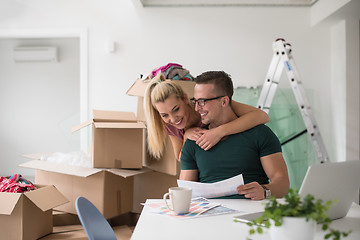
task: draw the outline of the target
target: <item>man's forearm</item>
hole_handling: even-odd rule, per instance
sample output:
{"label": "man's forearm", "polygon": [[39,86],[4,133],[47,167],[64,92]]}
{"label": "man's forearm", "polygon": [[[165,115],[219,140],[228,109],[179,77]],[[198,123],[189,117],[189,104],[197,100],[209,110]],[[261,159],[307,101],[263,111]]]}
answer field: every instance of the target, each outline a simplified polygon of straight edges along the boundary
{"label": "man's forearm", "polygon": [[289,185],[289,179],[286,177],[279,177],[273,180],[268,184],[263,185],[268,188],[271,192],[271,196],[276,196],[277,198],[281,198],[288,193]]}
{"label": "man's forearm", "polygon": [[280,198],[287,194],[288,193],[289,185],[290,185],[289,180],[286,164],[281,152],[277,152],[279,153],[272,154],[261,158],[261,162],[264,169],[267,175],[270,180],[270,183],[265,185],[271,191],[271,195],[275,195],[276,197]]}
{"label": "man's forearm", "polygon": [[198,181],[198,170],[181,170],[180,173],[179,179],[181,180],[194,181]]}

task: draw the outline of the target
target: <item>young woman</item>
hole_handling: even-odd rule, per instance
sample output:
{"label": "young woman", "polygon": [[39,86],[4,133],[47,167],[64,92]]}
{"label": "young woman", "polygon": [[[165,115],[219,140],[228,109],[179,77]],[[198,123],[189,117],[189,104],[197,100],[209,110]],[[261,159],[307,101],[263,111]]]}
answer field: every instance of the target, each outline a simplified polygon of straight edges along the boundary
{"label": "young woman", "polygon": [[176,80],[165,80],[164,74],[159,74],[151,80],[147,87],[145,92],[144,103],[145,113],[147,124],[147,131],[148,149],[151,155],[156,158],[160,158],[164,150],[166,135],[170,136],[176,158],[180,161],[180,155],[183,144],[187,139],[194,140],[203,150],[208,150],[221,140],[225,136],[248,130],[260,124],[268,123],[269,119],[268,115],[263,111],[251,106],[232,101],[232,107],[239,118],[233,121],[210,130],[204,128],[201,122],[201,118],[199,113],[195,111],[183,89],[176,83]]}

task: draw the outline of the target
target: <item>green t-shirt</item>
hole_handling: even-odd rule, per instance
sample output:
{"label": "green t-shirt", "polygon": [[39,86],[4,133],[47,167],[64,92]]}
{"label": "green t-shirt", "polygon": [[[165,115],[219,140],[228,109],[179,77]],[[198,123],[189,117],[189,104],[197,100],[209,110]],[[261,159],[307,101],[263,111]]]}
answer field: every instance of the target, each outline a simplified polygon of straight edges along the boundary
{"label": "green t-shirt", "polygon": [[[261,184],[267,184],[269,180],[260,162],[260,157],[266,156],[274,153],[281,152],[281,146],[278,139],[271,129],[264,125],[259,125],[247,131],[227,136],[226,138],[218,143],[208,151],[203,150],[193,141],[187,140],[184,145],[181,154],[181,170],[193,170],[195,169],[199,171],[199,181],[203,183],[211,183],[216,182],[230,178],[243,173],[244,184],[255,181]],[[235,198],[243,198],[239,195],[236,195]]]}

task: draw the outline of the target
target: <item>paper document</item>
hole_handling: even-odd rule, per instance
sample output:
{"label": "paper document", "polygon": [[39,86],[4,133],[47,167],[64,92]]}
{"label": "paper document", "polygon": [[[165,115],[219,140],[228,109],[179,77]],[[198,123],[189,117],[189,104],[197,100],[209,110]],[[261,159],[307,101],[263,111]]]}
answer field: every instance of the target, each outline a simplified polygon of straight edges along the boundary
{"label": "paper document", "polygon": [[237,194],[236,188],[241,185],[244,185],[243,177],[242,174],[241,174],[234,177],[221,181],[213,183],[202,183],[198,182],[181,180],[177,180],[179,188],[180,187],[187,187],[192,188],[192,198],[199,197],[211,198],[225,196],[236,194]]}

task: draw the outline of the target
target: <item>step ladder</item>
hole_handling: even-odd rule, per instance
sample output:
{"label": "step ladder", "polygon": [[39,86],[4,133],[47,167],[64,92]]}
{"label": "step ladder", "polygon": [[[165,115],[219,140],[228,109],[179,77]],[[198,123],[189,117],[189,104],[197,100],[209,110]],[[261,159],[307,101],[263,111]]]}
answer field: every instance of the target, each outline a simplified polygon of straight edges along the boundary
{"label": "step ladder", "polygon": [[310,137],[318,159],[321,164],[329,161],[329,159],[318,127],[311,108],[309,104],[301,81],[298,74],[292,54],[291,44],[286,43],[284,39],[277,39],[273,44],[273,49],[274,53],[266,77],[257,105],[259,109],[261,109],[267,113],[269,113],[271,105],[283,71],[285,67],[287,78],[288,76],[293,93],[295,97],[305,124],[306,128],[305,130],[299,133],[282,143],[283,145],[306,133],[308,133]]}

